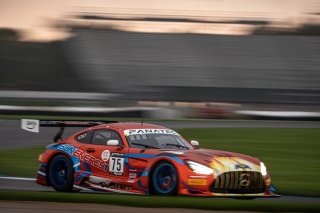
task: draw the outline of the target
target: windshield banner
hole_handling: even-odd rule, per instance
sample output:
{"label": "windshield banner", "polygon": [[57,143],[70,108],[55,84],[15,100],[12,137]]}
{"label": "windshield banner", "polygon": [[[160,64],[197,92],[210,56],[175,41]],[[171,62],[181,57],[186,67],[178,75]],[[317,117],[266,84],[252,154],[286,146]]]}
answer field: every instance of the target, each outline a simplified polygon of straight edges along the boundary
{"label": "windshield banner", "polygon": [[166,134],[173,135],[177,135],[179,134],[174,131],[175,130],[166,129],[129,129],[124,131],[125,136],[140,134]]}

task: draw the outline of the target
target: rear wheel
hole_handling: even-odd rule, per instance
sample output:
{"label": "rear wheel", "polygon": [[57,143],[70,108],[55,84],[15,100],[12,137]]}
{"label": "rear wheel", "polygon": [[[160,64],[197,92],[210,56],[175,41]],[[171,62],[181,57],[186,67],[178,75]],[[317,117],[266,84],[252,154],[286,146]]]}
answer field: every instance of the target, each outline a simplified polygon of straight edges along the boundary
{"label": "rear wheel", "polygon": [[173,195],[177,193],[178,183],[178,176],[176,168],[170,163],[168,162],[163,162],[159,164],[155,167],[155,168],[152,175],[152,182],[151,186],[154,193],[160,195]]}
{"label": "rear wheel", "polygon": [[72,191],[73,186],[74,174],[72,163],[68,157],[64,155],[56,155],[52,160],[49,166],[49,171],[48,178],[50,183],[55,190],[61,192],[67,192]]}

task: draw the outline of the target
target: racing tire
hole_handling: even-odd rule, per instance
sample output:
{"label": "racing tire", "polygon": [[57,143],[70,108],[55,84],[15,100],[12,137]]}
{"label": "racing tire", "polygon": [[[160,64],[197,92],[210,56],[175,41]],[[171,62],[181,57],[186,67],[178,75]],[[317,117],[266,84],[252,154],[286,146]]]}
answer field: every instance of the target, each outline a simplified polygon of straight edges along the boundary
{"label": "racing tire", "polygon": [[171,163],[167,162],[162,162],[157,165],[153,171],[151,179],[151,189],[153,194],[162,195],[176,195],[177,193],[179,179],[178,178],[178,174],[177,170]]}
{"label": "racing tire", "polygon": [[73,190],[74,174],[73,165],[68,157],[64,155],[56,155],[52,160],[49,166],[48,180],[51,185],[56,191],[63,192],[69,192]]}
{"label": "racing tire", "polygon": [[233,199],[240,200],[253,200],[256,198],[254,197],[237,197]]}

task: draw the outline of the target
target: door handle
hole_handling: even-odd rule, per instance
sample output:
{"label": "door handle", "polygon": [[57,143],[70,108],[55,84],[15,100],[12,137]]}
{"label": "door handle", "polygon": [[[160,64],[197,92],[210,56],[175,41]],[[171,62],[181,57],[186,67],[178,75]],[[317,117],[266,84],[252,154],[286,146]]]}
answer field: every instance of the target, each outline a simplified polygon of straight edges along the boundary
{"label": "door handle", "polygon": [[93,148],[89,148],[86,150],[88,153],[92,153],[95,152],[95,149]]}

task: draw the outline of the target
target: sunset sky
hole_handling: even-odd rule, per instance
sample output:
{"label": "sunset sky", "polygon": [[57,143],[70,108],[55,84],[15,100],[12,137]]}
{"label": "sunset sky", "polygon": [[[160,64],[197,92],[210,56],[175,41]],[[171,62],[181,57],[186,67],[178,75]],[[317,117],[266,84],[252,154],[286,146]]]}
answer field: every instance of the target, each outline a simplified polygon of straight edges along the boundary
{"label": "sunset sky", "polygon": [[222,0],[123,0],[101,0],[81,1],[71,0],[67,1],[61,0],[0,0],[0,27],[12,28],[21,30],[26,38],[26,40],[42,40],[61,39],[65,37],[66,33],[50,27],[50,21],[58,20],[71,13],[80,12],[94,12],[105,13],[111,11],[115,13],[146,14],[159,14],[164,15],[169,14],[182,15],[191,15],[221,17],[227,18],[230,17],[237,17],[241,18],[246,17],[261,18],[273,21],[282,21],[296,23],[305,22],[312,12],[320,12],[315,10],[320,7],[320,0]]}

